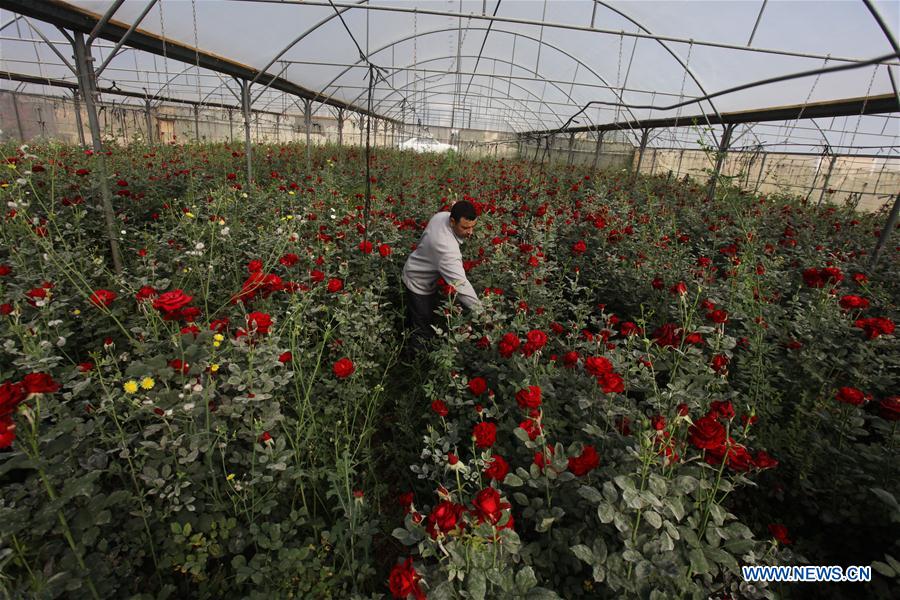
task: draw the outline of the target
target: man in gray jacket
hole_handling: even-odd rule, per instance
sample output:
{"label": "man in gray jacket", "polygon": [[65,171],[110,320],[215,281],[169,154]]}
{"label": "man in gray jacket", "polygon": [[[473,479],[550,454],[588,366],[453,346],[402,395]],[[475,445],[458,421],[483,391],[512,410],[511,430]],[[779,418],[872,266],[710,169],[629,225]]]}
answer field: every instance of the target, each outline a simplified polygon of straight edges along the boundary
{"label": "man in gray jacket", "polygon": [[459,245],[472,236],[476,222],[477,214],[473,205],[467,201],[458,201],[452,207],[450,212],[439,212],[431,218],[416,248],[407,258],[402,274],[402,280],[406,289],[407,325],[412,331],[412,347],[418,349],[424,340],[432,338],[434,332],[431,326],[437,302],[437,280],[441,277],[450,285],[454,287],[457,299],[468,309],[478,309],[481,305],[476,292],[466,277]]}

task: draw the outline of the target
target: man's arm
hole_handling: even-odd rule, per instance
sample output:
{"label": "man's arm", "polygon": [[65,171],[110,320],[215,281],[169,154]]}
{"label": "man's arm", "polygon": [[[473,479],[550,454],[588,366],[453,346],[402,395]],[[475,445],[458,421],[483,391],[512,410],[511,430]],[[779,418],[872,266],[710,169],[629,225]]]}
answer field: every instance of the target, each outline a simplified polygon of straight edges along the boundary
{"label": "man's arm", "polygon": [[460,253],[449,248],[441,248],[438,269],[441,275],[447,283],[455,287],[458,299],[466,308],[471,309],[480,308],[481,304],[473,287],[467,278],[463,265],[462,258]]}

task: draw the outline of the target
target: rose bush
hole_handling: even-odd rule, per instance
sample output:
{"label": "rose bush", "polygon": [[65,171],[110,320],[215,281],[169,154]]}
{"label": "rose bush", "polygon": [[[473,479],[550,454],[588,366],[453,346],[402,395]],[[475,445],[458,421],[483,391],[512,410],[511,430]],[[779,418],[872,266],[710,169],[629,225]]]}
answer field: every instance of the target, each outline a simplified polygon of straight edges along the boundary
{"label": "rose bush", "polygon": [[[105,229],[96,201],[101,173],[95,157],[68,147],[8,148],[0,187],[7,209],[0,226],[0,318],[4,355],[0,368],[0,565],[11,597],[493,597],[776,597],[791,590],[743,583],[738,566],[749,564],[872,564],[876,575],[865,594],[886,597],[900,566],[890,526],[900,520],[896,471],[898,364],[898,253],[889,246],[877,270],[867,270],[868,253],[883,217],[783,196],[756,198],[723,184],[714,203],[692,182],[499,161],[474,161],[379,151],[372,162],[374,206],[367,220],[358,149],[318,147],[308,174],[303,146],[260,146],[254,157],[255,183],[245,181],[243,151],[226,145],[110,148],[109,167],[126,270],[118,276],[107,267]],[[431,214],[462,197],[474,202],[480,215],[476,237],[463,247],[466,269],[485,305],[478,315],[461,315],[451,286],[445,285],[434,346],[410,365],[396,363],[403,340],[400,268]]]}

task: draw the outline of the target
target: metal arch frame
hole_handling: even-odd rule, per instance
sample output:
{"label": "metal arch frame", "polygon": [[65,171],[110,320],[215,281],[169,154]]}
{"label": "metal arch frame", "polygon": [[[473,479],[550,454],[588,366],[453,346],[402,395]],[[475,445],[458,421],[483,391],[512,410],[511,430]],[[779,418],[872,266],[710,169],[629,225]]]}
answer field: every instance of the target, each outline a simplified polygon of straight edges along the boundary
{"label": "metal arch frame", "polygon": [[[490,96],[480,93],[476,96],[490,100],[504,101],[508,100],[519,103],[528,112],[535,117],[537,122],[544,122],[543,118],[520,99],[507,94],[505,97]],[[436,85],[430,87],[429,91],[425,91],[425,98],[435,94],[434,90],[450,85],[454,85],[454,83],[445,83]],[[393,91],[379,100],[379,104],[394,94],[407,87],[412,84],[408,84]],[[402,102],[402,98],[393,103],[387,110],[389,111],[395,108],[399,102]],[[472,84],[478,89],[490,89],[482,84]],[[504,103],[504,107],[511,110],[514,108]],[[550,109],[558,119],[561,117]],[[435,75],[443,77],[445,75]],[[441,92],[441,94],[446,94],[446,92]],[[508,123],[508,120],[502,119]],[[514,132],[517,129],[513,128]]]}
{"label": "metal arch frame", "polygon": [[[620,103],[626,104],[620,94],[599,74],[591,67],[570,53],[549,42],[539,41],[536,37],[523,33],[493,28],[492,32],[500,34],[501,33],[530,40],[544,45],[561,53],[586,69],[600,81],[607,86]],[[443,28],[415,34],[399,39],[369,52],[370,57],[399,44],[429,35],[433,35],[457,30],[456,26]],[[361,58],[343,70],[321,89],[320,94],[324,95],[326,90],[353,68],[358,67],[363,58]],[[466,31],[485,31],[487,27],[470,27]],[[634,120],[639,120],[630,109],[625,108]],[[328,98],[332,98],[333,94],[329,94]]]}
{"label": "metal arch frame", "polygon": [[[485,73],[473,73],[473,78],[479,76],[490,77],[494,77],[508,81],[511,84],[524,91],[546,107],[555,115],[560,122],[564,121],[555,110],[534,92],[519,84],[512,81],[508,76],[502,75],[493,75]],[[398,93],[413,84],[431,79],[435,77],[444,77],[453,73],[436,73],[436,74],[425,76],[394,90],[394,93]],[[453,58],[457,55],[444,55],[446,56],[436,57],[417,62],[416,64],[423,64]],[[401,71],[409,70],[411,65],[406,65],[387,71],[386,77]],[[556,84],[551,84],[571,101],[575,102],[568,94]],[[391,95],[383,96],[374,106],[380,106],[383,101]],[[507,61],[503,59],[496,59],[505,63],[515,65],[511,61]],[[471,58],[476,55],[461,55],[460,58]],[[395,103],[388,110],[396,105]]]}
{"label": "metal arch frame", "polygon": [[[698,78],[693,72],[688,65],[686,65],[679,55],[674,52],[665,42],[658,38],[654,38],[679,64],[690,77],[701,91],[703,95],[709,95]],[[638,21],[620,10],[611,6],[606,2],[602,0],[593,0],[595,5],[600,5],[624,18],[642,30],[649,35],[654,35],[650,30]],[[711,99],[706,100],[716,115],[720,116],[719,111]]]}
{"label": "metal arch frame", "polygon": [[[543,98],[539,98],[535,93],[525,87],[513,82],[514,78],[507,75],[472,72],[471,76],[473,80],[476,77],[487,77],[505,80],[510,84],[524,90],[543,104],[556,114],[556,111],[551,108]],[[539,77],[530,81],[543,81],[551,85],[565,96],[571,102],[573,106],[577,106],[572,96],[563,89],[555,82],[549,80],[544,77]],[[440,60],[445,60],[456,57],[453,55],[446,55],[419,61],[415,64],[425,64]],[[408,64],[404,66],[396,67],[392,70],[388,69],[388,76],[397,72],[409,70],[412,64]],[[524,69],[512,61],[490,57],[491,61],[492,60]],[[450,73],[436,74],[423,77],[417,81],[422,81],[427,79],[436,75],[445,75]],[[460,55],[460,58],[475,58],[477,55]]]}
{"label": "metal arch frame", "polygon": [[[509,106],[504,102],[507,100],[520,103],[525,110],[535,117],[536,121],[540,123],[544,122],[540,115],[532,109],[520,99],[507,95],[506,98],[489,96],[479,93],[473,95],[490,100],[496,100],[503,103],[505,107],[510,110],[515,110],[513,106]],[[426,97],[435,94],[434,90],[455,84],[452,82],[432,86],[429,91],[423,92]],[[394,91],[381,99],[380,102],[385,100],[392,95],[414,83],[412,82]],[[518,131],[509,120],[502,118],[510,127],[512,131]],[[390,110],[396,107],[398,103],[402,102],[403,98],[399,99],[387,109]],[[479,89],[485,89],[486,86],[479,84],[473,84]],[[446,94],[446,92],[440,92],[440,94]],[[435,76],[446,76],[443,74]]]}

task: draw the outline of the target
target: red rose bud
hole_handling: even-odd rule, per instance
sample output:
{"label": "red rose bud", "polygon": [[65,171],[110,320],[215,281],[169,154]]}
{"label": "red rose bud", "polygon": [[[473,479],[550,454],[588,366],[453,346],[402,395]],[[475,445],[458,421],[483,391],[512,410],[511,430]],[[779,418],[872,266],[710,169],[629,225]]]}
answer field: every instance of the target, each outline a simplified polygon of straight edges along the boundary
{"label": "red rose bud", "polygon": [[442,400],[436,399],[431,404],[431,409],[438,415],[442,417],[447,417],[449,413],[448,407]]}

